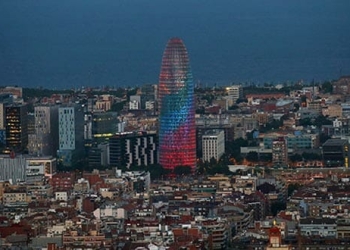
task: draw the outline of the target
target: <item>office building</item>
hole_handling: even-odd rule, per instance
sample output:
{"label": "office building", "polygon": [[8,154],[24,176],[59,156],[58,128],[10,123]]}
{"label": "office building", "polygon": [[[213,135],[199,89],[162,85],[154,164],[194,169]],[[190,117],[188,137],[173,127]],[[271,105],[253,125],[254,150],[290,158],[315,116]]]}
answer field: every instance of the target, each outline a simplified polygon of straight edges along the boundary
{"label": "office building", "polygon": [[117,126],[119,121],[118,118],[118,114],[115,112],[103,112],[99,113],[94,113],[93,116],[92,133],[94,136],[97,135],[117,132]]}
{"label": "office building", "polygon": [[110,165],[114,167],[125,167],[129,168],[132,166],[146,166],[157,163],[157,147],[156,134],[148,134],[145,132],[131,132],[127,133],[119,133],[110,138],[109,139],[109,143]]}
{"label": "office building", "polygon": [[58,148],[58,106],[35,106],[34,109],[34,133],[29,135],[30,141],[29,139],[28,150],[29,154],[39,156],[56,156]]}
{"label": "office building", "polygon": [[109,144],[106,142],[96,145],[92,146],[89,150],[88,157],[88,164],[90,168],[94,167],[97,168],[103,166],[108,166],[109,164]]}
{"label": "office building", "polygon": [[72,166],[76,164],[81,159],[84,152],[84,116],[82,108],[80,105],[72,105],[70,106],[60,107],[58,111],[59,141],[59,145],[58,156],[63,166]]}
{"label": "office building", "polygon": [[141,95],[131,95],[130,97],[129,106],[129,110],[136,110],[145,109],[146,105],[146,101],[153,100],[154,100],[154,97],[147,95],[139,94]]}
{"label": "office building", "polygon": [[6,146],[9,151],[18,152],[22,152],[27,149],[28,140],[27,125],[28,127],[27,118],[27,104],[10,104],[5,107],[5,115],[6,137]]}
{"label": "office building", "polygon": [[159,80],[159,146],[159,159],[160,163],[165,169],[172,170],[177,166],[189,166],[194,171],[196,164],[196,141],[195,118],[195,106],[194,85],[188,57],[187,51],[181,39],[177,38],[173,38],[169,40],[163,55],[160,75]]}
{"label": "office building", "polygon": [[202,137],[202,147],[203,161],[208,161],[208,162],[213,158],[217,160],[219,160],[222,155],[224,154],[225,150],[225,139],[224,130],[210,130],[205,132],[205,133]]}
{"label": "office building", "polygon": [[7,104],[13,103],[13,99],[12,95],[8,94],[0,94],[0,130],[5,130],[5,108]]}
{"label": "office building", "polygon": [[5,145],[6,145],[6,119],[5,114],[6,108],[5,110],[7,104],[13,103],[13,98],[11,94],[6,94],[0,94],[0,144]]}
{"label": "office building", "polygon": [[303,133],[300,131],[296,131],[292,134],[290,133],[288,134],[284,134],[276,132],[267,133],[259,135],[259,139],[263,144],[265,149],[271,149],[273,146],[273,142],[278,138],[282,136],[287,140],[287,146],[288,148],[293,150],[302,149],[308,149],[317,148],[320,146],[319,141],[319,135],[316,133],[309,134],[305,133]]}

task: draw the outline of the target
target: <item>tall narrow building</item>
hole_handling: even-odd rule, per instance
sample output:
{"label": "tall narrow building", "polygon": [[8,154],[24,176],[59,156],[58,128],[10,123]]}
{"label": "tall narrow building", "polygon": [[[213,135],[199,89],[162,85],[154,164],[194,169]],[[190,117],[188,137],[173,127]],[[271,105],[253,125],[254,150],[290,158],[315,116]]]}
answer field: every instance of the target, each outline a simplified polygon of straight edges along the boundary
{"label": "tall narrow building", "polygon": [[224,130],[214,129],[212,130],[208,130],[202,137],[202,146],[203,160],[206,161],[211,162],[209,161],[213,158],[218,161],[225,151],[225,137]]}
{"label": "tall narrow building", "polygon": [[56,156],[58,148],[58,106],[55,105],[49,106],[44,105],[34,106],[35,129],[34,133],[29,135],[29,139],[28,148],[29,154],[39,156]]}
{"label": "tall narrow building", "polygon": [[159,162],[165,169],[172,170],[177,166],[189,166],[193,171],[196,165],[196,147],[195,124],[195,108],[194,85],[188,57],[187,51],[181,39],[177,38],[171,38],[168,42],[163,55],[160,75],[159,80],[159,146]]}
{"label": "tall narrow building", "polygon": [[59,159],[63,165],[67,167],[71,167],[78,163],[82,158],[83,153],[84,155],[84,115],[81,106],[77,105],[62,106],[58,109],[58,113],[59,149],[57,153]]}
{"label": "tall narrow building", "polygon": [[13,104],[6,106],[5,110],[6,142],[6,146],[9,151],[13,151],[17,153],[23,153],[27,146],[28,142],[27,123],[27,104]]}
{"label": "tall narrow building", "polygon": [[277,139],[273,141],[272,146],[272,161],[275,166],[287,166],[288,164],[288,152],[287,139],[284,137],[278,137]]}

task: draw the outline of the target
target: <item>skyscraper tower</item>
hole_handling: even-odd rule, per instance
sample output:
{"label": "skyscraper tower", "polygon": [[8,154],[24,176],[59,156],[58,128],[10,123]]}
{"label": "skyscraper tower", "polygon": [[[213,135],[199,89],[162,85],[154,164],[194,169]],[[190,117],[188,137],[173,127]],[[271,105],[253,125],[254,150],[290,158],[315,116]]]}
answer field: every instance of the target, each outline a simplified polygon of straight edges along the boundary
{"label": "skyscraper tower", "polygon": [[22,153],[26,148],[28,143],[27,122],[27,104],[13,104],[6,106],[5,111],[6,136],[6,147],[11,151],[18,153]]}
{"label": "skyscraper tower", "polygon": [[163,55],[160,75],[159,80],[159,146],[159,163],[166,169],[173,170],[177,166],[190,166],[193,172],[196,165],[196,147],[195,124],[195,110],[194,85],[188,57],[187,51],[181,39],[177,38],[171,38],[168,42]]}

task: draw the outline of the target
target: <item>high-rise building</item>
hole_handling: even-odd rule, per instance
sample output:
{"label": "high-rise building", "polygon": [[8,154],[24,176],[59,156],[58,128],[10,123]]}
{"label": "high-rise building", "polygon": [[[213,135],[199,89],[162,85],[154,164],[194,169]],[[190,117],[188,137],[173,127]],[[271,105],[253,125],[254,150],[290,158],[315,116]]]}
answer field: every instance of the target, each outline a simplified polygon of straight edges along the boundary
{"label": "high-rise building", "polygon": [[92,133],[95,138],[97,136],[95,135],[106,134],[111,134],[117,132],[117,125],[119,121],[118,118],[118,113],[116,112],[94,112],[93,114],[92,127]]}
{"label": "high-rise building", "polygon": [[132,166],[146,166],[157,163],[157,149],[156,134],[148,134],[145,132],[131,132],[127,133],[119,133],[110,138],[109,139],[109,143],[110,165],[117,167],[125,167],[129,168]]}
{"label": "high-rise building", "polygon": [[195,108],[194,85],[188,57],[187,51],[181,39],[177,38],[173,38],[169,40],[163,55],[159,81],[159,160],[161,165],[166,169],[173,170],[177,166],[189,166],[194,170],[196,163],[196,142],[195,119]]}
{"label": "high-rise building", "polygon": [[7,104],[13,103],[13,97],[9,94],[0,94],[0,130],[5,130],[5,109]]}
{"label": "high-rise building", "polygon": [[288,164],[288,152],[287,139],[284,137],[280,137],[273,141],[272,146],[272,161],[275,166],[287,166]]}
{"label": "high-rise building", "polygon": [[19,152],[23,152],[26,148],[28,143],[27,122],[27,104],[12,104],[5,107],[5,111],[6,141],[6,146],[10,151]]}
{"label": "high-rise building", "polygon": [[80,105],[74,105],[72,106],[60,107],[58,111],[59,129],[59,147],[58,156],[60,160],[64,166],[72,166],[78,162],[84,152],[84,116],[82,108]]}
{"label": "high-rise building", "polygon": [[34,107],[34,125],[35,129],[34,133],[30,134],[29,138],[30,138],[29,142],[28,147],[29,154],[33,155],[42,156],[56,156],[57,151],[58,147],[58,106],[54,105],[42,105]]}
{"label": "high-rise building", "polygon": [[10,94],[2,93],[4,94],[0,94],[0,146],[5,146],[6,144],[6,119],[5,115],[6,109],[5,109],[7,105],[13,103],[13,96]]}
{"label": "high-rise building", "polygon": [[225,137],[224,130],[219,130],[213,129],[215,130],[210,130],[206,131],[204,135],[202,137],[202,146],[203,160],[208,162],[213,158],[217,160],[219,160],[222,155],[224,154],[225,150]]}

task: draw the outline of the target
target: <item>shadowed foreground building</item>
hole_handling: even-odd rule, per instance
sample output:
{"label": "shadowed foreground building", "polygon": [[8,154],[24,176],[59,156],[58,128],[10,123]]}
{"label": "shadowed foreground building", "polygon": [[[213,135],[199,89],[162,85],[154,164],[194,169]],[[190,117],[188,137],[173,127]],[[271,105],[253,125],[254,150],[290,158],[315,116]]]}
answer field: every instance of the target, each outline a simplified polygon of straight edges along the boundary
{"label": "shadowed foreground building", "polygon": [[114,167],[125,167],[129,168],[132,166],[146,166],[158,163],[157,162],[157,147],[156,134],[149,133],[143,132],[132,132],[126,133],[119,133],[110,138],[109,139],[109,147],[110,165]]}
{"label": "shadowed foreground building", "polygon": [[349,156],[350,158],[349,144],[347,140],[343,139],[328,139],[322,146],[324,164],[328,167],[343,167],[348,168],[349,166]]}
{"label": "shadowed foreground building", "polygon": [[193,171],[196,164],[196,143],[195,120],[195,110],[194,87],[187,51],[181,39],[177,38],[173,38],[169,40],[163,55],[160,75],[159,80],[159,163],[166,169],[173,170],[177,166],[190,166]]}
{"label": "shadowed foreground building", "polygon": [[6,146],[10,151],[19,152],[23,152],[27,147],[28,142],[27,123],[27,104],[12,104],[5,107],[5,111],[6,141]]}

